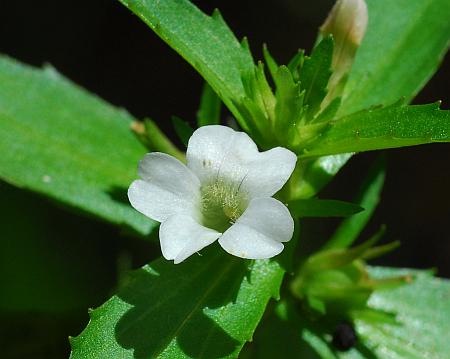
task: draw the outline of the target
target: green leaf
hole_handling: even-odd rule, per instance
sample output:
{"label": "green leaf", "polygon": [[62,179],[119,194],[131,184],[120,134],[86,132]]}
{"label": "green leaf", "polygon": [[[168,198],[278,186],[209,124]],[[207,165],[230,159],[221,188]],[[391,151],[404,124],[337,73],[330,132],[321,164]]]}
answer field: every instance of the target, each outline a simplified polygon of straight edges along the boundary
{"label": "green leaf", "polygon": [[81,89],[57,73],[54,69],[47,67],[42,70],[20,64],[9,58],[0,56],[0,154],[0,178],[16,186],[32,190],[57,200],[75,209],[144,234],[148,233],[155,226],[155,222],[149,220],[130,207],[126,194],[127,188],[136,176],[138,162],[146,151],[130,130],[131,116],[123,110],[119,110]]}
{"label": "green leaf", "polygon": [[337,173],[347,162],[353,154],[351,152],[346,154],[341,154],[329,156],[324,156],[317,159],[303,159],[303,166],[297,166],[293,176],[296,176],[294,198],[308,198],[313,196],[319,192]]}
{"label": "green leaf", "polygon": [[303,49],[299,49],[298,51],[292,58],[289,62],[287,66],[293,75],[295,81],[298,82],[300,81],[300,72],[303,66],[305,59],[305,54],[304,56],[305,51]]}
{"label": "green leaf", "polygon": [[309,106],[307,112],[307,120],[312,119],[315,114],[319,111],[321,104],[327,93],[327,86],[331,73],[331,67],[333,51],[333,38],[330,35],[321,41],[313,50],[311,56],[305,58],[300,74],[301,91],[305,90],[304,103]]}
{"label": "green leaf", "polygon": [[180,139],[183,144],[183,145],[187,147],[189,139],[192,135],[194,131],[194,130],[187,122],[176,116],[172,116],[171,120],[177,135]]}
{"label": "green leaf", "polygon": [[270,298],[277,297],[284,272],[276,261],[265,260],[249,261],[230,256],[215,246],[204,251],[201,256],[194,256],[181,264],[177,265],[163,259],[159,259],[133,273],[123,289],[102,306],[90,313],[91,320],[87,328],[77,337],[71,340],[72,348],[71,359],[108,358],[236,358],[244,343],[250,340]]}
{"label": "green leaf", "polygon": [[[450,343],[448,339],[450,308],[446,299],[450,296],[450,281],[433,277],[429,272],[404,269],[369,267],[371,276],[379,279],[413,274],[415,279],[411,284],[399,286],[392,289],[376,291],[369,300],[369,306],[378,312],[362,315],[355,321],[359,339],[355,347],[347,352],[338,352],[331,344],[332,327],[325,325],[318,325],[317,321],[310,321],[305,318],[306,313],[298,311],[297,306],[281,302],[276,309],[260,327],[255,334],[254,342],[248,349],[247,358],[267,359],[276,357],[298,359],[358,359],[369,358],[398,359],[419,359],[426,358],[439,359],[446,358],[450,350]],[[396,323],[391,318],[395,316]]]}
{"label": "green leaf", "polygon": [[235,105],[245,94],[244,88],[241,79],[242,74],[253,70],[254,63],[246,42],[240,44],[217,10],[211,17],[203,13],[194,5],[186,0],[166,0],[162,1],[148,0],[119,0],[145,22],[148,26],[184,58],[201,74],[238,120],[245,121]]}
{"label": "green leaf", "polygon": [[364,208],[356,204],[335,200],[304,199],[300,200],[295,200],[288,203],[289,209],[293,215],[300,217],[344,217],[353,215],[362,211],[364,211]]}
{"label": "green leaf", "polygon": [[220,99],[208,83],[205,82],[202,92],[199,109],[197,113],[197,123],[198,127],[207,125],[211,125],[220,124],[221,106],[221,101]]}
{"label": "green leaf", "polygon": [[399,147],[416,145],[437,142],[450,142],[450,111],[439,110],[439,103],[425,105],[405,106],[398,103],[386,107],[372,109],[358,112],[333,121],[328,122],[329,126],[317,140],[313,141],[305,148],[300,156],[304,157],[329,155],[340,153],[356,152]]}
{"label": "green leaf", "polygon": [[411,100],[420,90],[437,69],[448,47],[449,42],[450,24],[448,17],[450,10],[450,2],[446,0],[366,0],[368,6],[369,20],[367,32],[359,49],[348,81],[345,90],[344,100],[341,114],[348,114],[374,105],[383,104],[387,105],[402,97]]}
{"label": "green leaf", "polygon": [[436,278],[428,271],[416,271],[404,269],[374,267],[369,270],[373,277],[379,279],[412,274],[415,278],[412,284],[398,287],[394,289],[375,292],[368,303],[371,308],[390,313],[394,313],[399,325],[390,325],[363,318],[357,319],[356,328],[359,335],[363,340],[368,348],[378,357],[388,358],[445,358],[450,351],[450,343],[446,334],[450,328],[450,306],[448,300],[450,293],[450,281]]}
{"label": "green leaf", "polygon": [[370,169],[354,201],[360,205],[365,209],[364,211],[344,220],[324,247],[324,249],[337,248],[344,248],[350,246],[358,237],[372,216],[379,202],[385,178],[385,162],[383,157],[374,163]]}
{"label": "green leaf", "polygon": [[[450,31],[450,23],[447,18],[450,11],[450,2],[446,0],[401,0],[397,1],[385,0],[365,0],[368,6],[369,20],[367,32],[361,46],[358,50],[345,90],[343,105],[339,109],[339,115],[349,114],[375,105],[392,103],[402,97],[411,100],[420,90],[437,69],[448,48],[448,35]],[[308,165],[307,175],[308,179],[302,189],[303,194],[315,193],[327,183],[328,164],[332,162],[335,174],[347,161],[339,161],[342,157],[329,156],[325,162],[321,158]],[[313,181],[317,176],[322,182],[312,185]],[[346,155],[348,161],[352,155]]]}
{"label": "green leaf", "polygon": [[277,71],[274,78],[276,85],[275,126],[275,133],[279,133],[284,136],[286,142],[286,137],[289,137],[289,130],[296,127],[301,118],[303,107],[303,101],[306,91],[300,92],[300,87],[298,83],[295,83],[290,70],[285,66],[280,66]]}
{"label": "green leaf", "polygon": [[263,54],[265,62],[267,65],[269,71],[272,78],[273,80],[275,77],[279,67],[278,63],[276,61],[270,53],[266,44],[263,44]]}

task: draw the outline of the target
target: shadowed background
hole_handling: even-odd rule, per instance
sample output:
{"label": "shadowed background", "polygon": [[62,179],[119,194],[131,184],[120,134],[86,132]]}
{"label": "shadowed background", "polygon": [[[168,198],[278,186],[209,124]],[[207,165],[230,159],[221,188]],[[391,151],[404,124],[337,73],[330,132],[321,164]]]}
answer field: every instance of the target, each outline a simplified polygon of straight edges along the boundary
{"label": "shadowed background", "polygon": [[[34,194],[28,194],[0,182],[2,232],[0,257],[0,357],[5,358],[66,358],[69,351],[67,336],[78,334],[87,323],[87,307],[96,307],[112,294],[123,269],[140,266],[161,254],[158,245],[123,236],[113,227],[69,212],[62,207]],[[137,118],[152,117],[170,136],[174,137],[170,117],[174,114],[194,124],[202,83],[200,76],[145,25],[116,0],[42,0],[44,1],[0,2],[0,51],[24,62],[38,66],[48,62],[70,79],[115,105],[125,108]],[[450,277],[450,236],[448,230],[450,210],[450,184],[449,145],[439,144],[385,151],[388,165],[386,182],[381,203],[363,237],[375,232],[382,223],[388,225],[384,241],[401,240],[402,248],[373,263],[420,268],[436,267],[440,276]],[[209,13],[217,6],[239,39],[247,35],[256,58],[261,58],[262,43],[266,42],[273,55],[282,63],[286,63],[300,46],[310,52],[318,29],[334,1],[317,0],[313,2],[296,0],[206,1],[193,1],[203,10]],[[379,153],[366,153],[354,157],[321,194],[322,198],[350,200],[368,168]],[[450,67],[447,60],[414,102],[421,103],[443,100],[442,108],[449,108],[448,87]],[[321,244],[336,225],[335,220],[311,219],[304,223],[304,236]]]}

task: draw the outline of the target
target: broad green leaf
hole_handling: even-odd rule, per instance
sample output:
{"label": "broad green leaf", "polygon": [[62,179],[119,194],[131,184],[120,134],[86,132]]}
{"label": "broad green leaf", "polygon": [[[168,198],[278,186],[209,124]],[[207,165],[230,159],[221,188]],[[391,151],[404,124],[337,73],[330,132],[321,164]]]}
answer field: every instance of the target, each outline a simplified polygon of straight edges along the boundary
{"label": "broad green leaf", "polygon": [[304,103],[308,105],[307,116],[307,120],[312,119],[319,109],[321,104],[327,93],[327,85],[331,75],[331,67],[333,52],[333,38],[330,36],[323,39],[313,50],[311,56],[305,58],[300,74],[301,91],[305,90]]}
{"label": "broad green leaf", "polygon": [[450,12],[450,2],[446,0],[366,0],[368,6],[369,22],[366,34],[361,46],[358,51],[345,91],[342,113],[348,114],[375,105],[383,104],[387,105],[403,97],[409,101],[416,95],[437,69],[448,47],[450,36],[450,22],[447,17]]}
{"label": "broad green leaf", "polygon": [[234,104],[246,95],[241,79],[242,74],[253,70],[254,63],[246,43],[240,44],[217,10],[211,17],[206,15],[190,2],[186,0],[166,0],[162,1],[150,0],[119,0],[145,22],[149,27],[192,65],[205,79],[231,111],[240,120],[242,117]]}
{"label": "broad green leaf", "polygon": [[335,200],[306,199],[295,200],[288,203],[289,209],[294,216],[301,217],[344,217],[353,215],[358,213],[364,211],[364,208],[356,204]]}
{"label": "broad green leaf", "polygon": [[73,84],[48,66],[42,70],[23,65],[6,57],[0,57],[0,154],[0,178],[16,186],[38,192],[57,200],[75,209],[144,234],[148,233],[156,225],[130,207],[126,194],[128,186],[137,175],[137,164],[146,151],[130,130],[132,118],[129,114],[110,105]]}
{"label": "broad green leaf", "polygon": [[209,125],[220,124],[221,106],[221,101],[220,99],[208,83],[205,82],[202,92],[199,109],[197,113],[197,123],[198,127]]}
{"label": "broad green leaf", "polygon": [[175,131],[177,135],[180,139],[183,144],[183,145],[187,147],[189,139],[192,135],[194,131],[194,130],[187,122],[176,116],[172,116],[172,123],[174,127]]}
{"label": "broad green leaf", "polygon": [[[297,359],[361,359],[366,358],[401,359],[445,359],[450,351],[450,343],[448,339],[450,308],[448,301],[450,294],[450,281],[436,278],[426,271],[376,267],[369,267],[372,276],[379,279],[412,274],[415,278],[412,284],[400,286],[393,289],[376,291],[369,300],[369,305],[372,309],[381,310],[379,316],[361,316],[356,321],[356,327],[359,337],[359,341],[354,348],[347,352],[339,352],[330,345],[332,328],[320,325],[315,321],[308,321],[295,307],[281,303],[255,333],[254,342],[250,345],[247,358],[261,359],[279,357]],[[391,319],[394,314],[397,324]]]}
{"label": "broad green leaf", "polygon": [[103,305],[90,313],[91,321],[85,330],[77,337],[71,340],[72,348],[71,359],[110,358],[236,358],[244,343],[250,340],[270,298],[277,297],[284,271],[276,261],[270,260],[247,261],[228,255],[215,245],[203,252],[201,256],[193,256],[183,263],[176,265],[164,259],[160,259],[132,273],[128,282],[119,293]]}
{"label": "broad green leaf", "polygon": [[379,202],[381,191],[383,187],[385,176],[385,163],[384,159],[377,160],[370,169],[354,201],[354,202],[359,204],[365,209],[364,211],[344,220],[324,247],[325,249],[334,248],[344,248],[350,246],[358,237],[372,216]]}
{"label": "broad green leaf", "polygon": [[439,103],[425,105],[405,106],[397,103],[387,107],[364,110],[329,122],[329,126],[320,137],[303,149],[301,156],[305,157],[330,155],[341,153],[356,152],[399,147],[439,142],[450,142],[450,111],[439,110]]}

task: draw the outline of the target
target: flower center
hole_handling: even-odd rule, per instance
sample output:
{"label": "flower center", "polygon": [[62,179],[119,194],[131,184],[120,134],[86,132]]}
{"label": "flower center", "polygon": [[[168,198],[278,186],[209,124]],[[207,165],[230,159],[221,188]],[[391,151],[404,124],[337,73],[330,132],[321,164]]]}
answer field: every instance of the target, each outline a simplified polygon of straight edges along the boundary
{"label": "flower center", "polygon": [[239,218],[246,208],[249,202],[246,194],[240,190],[240,185],[220,179],[218,179],[201,186],[201,201],[202,223],[205,226],[223,233],[227,229]]}

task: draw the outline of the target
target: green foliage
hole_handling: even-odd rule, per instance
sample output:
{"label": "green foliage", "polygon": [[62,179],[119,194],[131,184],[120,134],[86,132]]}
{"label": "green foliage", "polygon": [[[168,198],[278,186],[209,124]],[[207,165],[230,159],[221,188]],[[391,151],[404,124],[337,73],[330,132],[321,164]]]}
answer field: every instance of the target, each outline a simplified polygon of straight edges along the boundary
{"label": "green foliage", "polygon": [[[287,66],[279,66],[265,47],[264,56],[276,87],[274,92],[267,79],[263,63],[254,64],[246,38],[240,44],[217,11],[210,18],[186,0],[120,0],[191,64],[206,80],[197,120],[199,126],[220,123],[220,98],[245,130],[265,149],[279,145],[293,149],[302,157],[286,191],[291,197],[290,209],[297,216],[333,216],[355,214],[361,206],[335,201],[304,200],[315,195],[337,172],[355,152],[436,142],[450,141],[450,115],[435,104],[422,106],[389,105],[403,96],[409,101],[434,71],[448,44],[450,6],[447,0],[401,0],[394,3],[387,0],[368,0],[370,21],[367,36],[358,54],[342,99],[326,99],[331,73],[333,39],[327,36],[314,48],[310,58],[299,51]],[[117,110],[72,84],[51,69],[37,70],[0,57],[0,177],[12,184],[38,192],[76,209],[144,234],[156,225],[133,210],[128,203],[125,190],[136,176],[137,163],[146,151],[129,129],[132,123],[137,135],[150,149],[167,152],[182,160],[184,156],[151,120],[137,123],[126,112]],[[118,294],[92,312],[90,324],[72,343],[72,358],[234,358],[252,335],[270,299],[277,296],[295,244],[297,233],[278,260],[244,261],[219,252],[213,247],[177,266],[161,258],[133,273]],[[263,329],[267,339],[254,344],[259,357],[294,357],[320,354],[323,358],[370,357],[373,352],[382,357],[441,357],[450,351],[449,343],[440,334],[448,331],[449,307],[445,299],[450,295],[448,283],[431,277],[427,272],[417,272],[417,280],[411,285],[373,294],[368,302],[373,311],[365,309],[367,299],[377,287],[367,274],[361,260],[370,258],[392,249],[397,244],[370,248],[381,233],[357,248],[343,249],[352,243],[369,219],[377,203],[384,177],[382,167],[375,169],[356,201],[367,210],[344,222],[329,243],[327,252],[318,253],[305,261],[309,268],[324,270],[310,283],[306,307],[327,315],[330,295],[354,318],[362,341],[348,354],[338,353],[329,346],[330,323],[309,321],[307,312],[282,303]],[[174,125],[184,144],[193,130],[176,119]],[[381,281],[388,275],[404,275],[403,271],[372,269],[371,273]],[[289,327],[289,335],[279,335],[284,327]],[[390,106],[363,109],[378,104]]]}
{"label": "green foliage", "polygon": [[268,260],[248,261],[233,257],[214,246],[202,252],[202,256],[194,256],[182,264],[176,265],[164,259],[159,259],[133,273],[119,293],[97,309],[90,313],[91,320],[88,326],[78,337],[71,340],[73,349],[71,359],[108,358],[235,358],[246,341],[250,340],[270,298],[277,297],[284,271],[277,262]]}
{"label": "green foliage", "polygon": [[156,225],[130,207],[126,195],[127,188],[136,175],[138,161],[146,151],[129,129],[132,117],[123,110],[119,110],[81,89],[57,73],[53,68],[47,67],[42,70],[20,64],[6,57],[0,57],[0,159],[0,178],[19,187],[32,190],[57,200],[75,209],[119,225],[127,227],[142,234],[147,234]]}
{"label": "green foliage", "polygon": [[[357,51],[354,63],[345,87],[344,100],[339,110],[338,116],[349,114],[376,105],[393,103],[404,96],[409,101],[419,92],[436,70],[448,48],[448,38],[450,23],[447,15],[450,11],[450,3],[446,0],[402,0],[398,1],[384,0],[365,0],[368,6],[369,18],[368,27],[361,46]],[[318,159],[308,163],[305,172],[305,179],[302,185],[302,194],[316,193],[321,188],[338,172],[340,166],[344,165],[351,155],[336,155]],[[333,171],[329,170],[329,164],[333,164]],[[315,183],[316,177],[320,182]]]}
{"label": "green foliage", "polygon": [[308,358],[313,359],[335,359],[384,358],[388,359],[399,358],[445,358],[450,349],[450,344],[445,334],[449,329],[450,306],[446,300],[450,294],[450,281],[436,278],[426,271],[375,267],[370,267],[369,272],[374,278],[381,280],[392,277],[411,275],[415,278],[412,283],[387,290],[379,290],[374,292],[369,301],[372,312],[360,313],[356,315],[356,329],[359,339],[355,347],[347,352],[340,352],[331,345],[331,336],[335,328],[318,321],[310,321],[295,307],[287,303],[281,303],[256,332],[254,342],[249,346],[246,358],[265,359],[277,357],[300,359]]}
{"label": "green foliage", "polygon": [[274,80],[276,84],[276,95],[275,118],[275,133],[282,134],[282,137],[289,137],[285,140],[289,141],[292,136],[290,132],[293,128],[296,132],[296,125],[300,122],[304,110],[303,106],[304,102],[305,92],[300,90],[300,84],[294,81],[291,71],[285,66],[280,66],[275,74]]}
{"label": "green foliage", "polygon": [[301,217],[344,217],[353,215],[358,213],[364,211],[364,208],[356,204],[335,200],[304,199],[289,202],[288,205],[291,212],[294,216]]}
{"label": "green foliage", "polygon": [[437,142],[450,142],[450,112],[439,110],[439,104],[404,106],[400,102],[389,106],[362,111],[328,122],[328,127],[322,134],[303,148],[299,148],[302,157],[333,155],[333,154],[364,151],[407,146]]}
{"label": "green foliage", "polygon": [[384,183],[385,175],[385,162],[383,158],[381,158],[373,164],[361,187],[358,192],[354,202],[359,204],[366,210],[346,219],[342,222],[333,235],[324,247],[324,249],[335,248],[342,248],[350,246],[358,237],[372,216],[379,202],[382,188]]}
{"label": "green foliage", "polygon": [[307,114],[307,121],[312,119],[314,115],[318,112],[321,104],[327,93],[327,85],[331,75],[331,68],[334,42],[333,44],[333,37],[329,36],[323,39],[314,49],[310,57],[305,58],[300,74],[301,89],[305,91],[304,103],[308,105]]}
{"label": "green foliage", "polygon": [[319,192],[338,172],[347,162],[352,157],[353,153],[349,153],[345,154],[341,154],[329,156],[325,156],[317,158],[301,159],[302,166],[299,166],[293,174],[296,178],[296,184],[293,195],[294,198],[308,198],[313,196]]}
{"label": "green foliage", "polygon": [[358,50],[354,64],[345,88],[344,99],[340,114],[348,114],[375,105],[388,105],[403,97],[410,101],[426,83],[429,78],[433,75],[447,50],[449,42],[450,24],[448,17],[450,10],[450,2],[446,0],[399,0],[395,1],[387,0],[366,0],[369,14],[369,22],[366,34],[361,46]]}
{"label": "green foliage", "polygon": [[244,119],[234,104],[246,95],[241,79],[242,74],[249,71],[253,71],[254,63],[246,44],[240,44],[222,18],[217,9],[211,17],[204,14],[194,5],[186,0],[147,1],[143,0],[119,0],[144,21],[147,25],[184,58],[206,79],[209,84],[236,117],[244,123]]}

